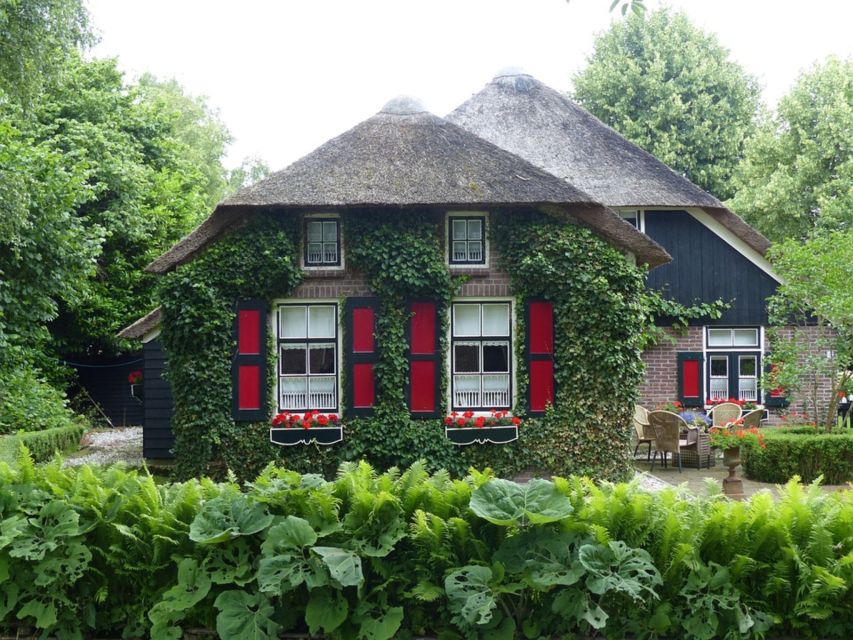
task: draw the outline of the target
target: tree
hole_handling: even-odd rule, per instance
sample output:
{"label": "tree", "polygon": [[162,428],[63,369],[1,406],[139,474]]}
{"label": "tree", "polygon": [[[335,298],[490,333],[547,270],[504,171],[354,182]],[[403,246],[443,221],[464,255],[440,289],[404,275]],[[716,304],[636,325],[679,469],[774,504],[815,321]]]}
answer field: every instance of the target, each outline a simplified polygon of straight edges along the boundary
{"label": "tree", "polygon": [[[783,281],[769,303],[771,322],[774,326],[771,337],[772,351],[770,358],[773,368],[767,384],[768,388],[782,387],[789,391],[798,391],[803,395],[807,413],[829,429],[834,425],[839,396],[853,391],[853,228],[817,236],[804,243],[791,239],[771,248],[770,257]],[[822,383],[828,379],[831,387],[827,393],[821,394]]]}
{"label": "tree", "polygon": [[206,195],[206,204],[209,210],[218,203],[228,190],[228,173],[221,163],[227,147],[232,141],[232,136],[220,118],[218,112],[208,105],[205,98],[187,94],[175,79],[161,81],[151,74],[147,73],[141,76],[136,87],[140,100],[168,118],[171,123],[172,135],[184,144],[184,158],[190,165],[199,169],[204,177],[203,189]]}
{"label": "tree", "polygon": [[82,0],[0,0],[0,88],[7,96],[23,103],[28,102],[39,90],[44,79],[54,76],[60,71],[67,56],[78,48],[88,46],[94,39],[89,26],[89,16]]}
{"label": "tree", "polygon": [[266,162],[260,158],[255,157],[245,158],[239,166],[231,170],[228,175],[228,194],[233,193],[258,181],[266,177],[270,173],[270,169]]}
{"label": "tree", "polygon": [[756,81],[734,62],[715,36],[705,33],[692,25],[685,14],[662,9],[651,13],[632,13],[596,39],[594,51],[586,68],[574,77],[574,98],[601,120],[721,200],[733,196],[729,180],[743,152],[744,140],[754,131],[759,92]]}
{"label": "tree", "polygon": [[735,174],[736,196],[730,201],[730,206],[771,239],[777,241],[792,238],[803,240],[815,232],[853,228],[853,61],[831,57],[799,77],[790,93],[780,100],[776,115],[767,120],[747,143],[745,157]]}

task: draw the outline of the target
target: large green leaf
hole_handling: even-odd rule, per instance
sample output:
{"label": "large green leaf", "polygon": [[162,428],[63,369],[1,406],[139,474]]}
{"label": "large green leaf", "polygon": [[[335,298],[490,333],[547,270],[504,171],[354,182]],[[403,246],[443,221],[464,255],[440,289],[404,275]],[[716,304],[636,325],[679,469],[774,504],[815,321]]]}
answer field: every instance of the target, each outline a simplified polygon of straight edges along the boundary
{"label": "large green leaf", "polygon": [[656,598],[657,594],[653,587],[662,583],[660,575],[654,565],[650,555],[645,550],[631,548],[621,541],[611,541],[607,545],[591,544],[583,545],[579,551],[579,561],[589,574],[586,580],[586,586],[591,592],[600,595],[613,590],[624,593],[639,602],[649,595]]}
{"label": "large green leaf", "polygon": [[404,617],[404,613],[402,607],[394,607],[378,609],[374,607],[367,608],[357,617],[360,621],[359,631],[357,636],[359,640],[391,640],[398,631]]}
{"label": "large green leaf", "polygon": [[569,533],[561,533],[532,529],[506,539],[496,553],[494,559],[502,563],[509,572],[522,575],[529,584],[536,589],[547,590],[556,585],[569,586],[578,582],[587,571],[577,559],[578,537]]}
{"label": "large green leaf", "polygon": [[562,520],[570,515],[573,509],[569,498],[560,493],[552,482],[540,479],[534,479],[523,485],[505,479],[492,479],[475,490],[472,495],[469,506],[475,514],[497,525],[508,526],[515,524],[523,525],[527,523],[540,524]]}
{"label": "large green leaf", "polygon": [[309,555],[307,549],[317,541],[317,535],[306,520],[293,516],[289,516],[270,527],[262,547],[263,556],[259,563],[257,577],[261,591],[280,595],[305,583],[310,588],[327,584],[326,572],[321,562]]}
{"label": "large green leaf", "polygon": [[552,603],[552,611],[574,624],[584,621],[597,630],[605,626],[608,615],[599,605],[591,601],[587,593],[578,589],[567,589],[560,592],[554,599]]}
{"label": "large green leaf", "polygon": [[360,557],[351,551],[339,548],[331,547],[314,547],[312,551],[320,556],[329,570],[331,577],[343,586],[359,586],[364,582],[364,578],[362,570],[362,565]]}
{"label": "large green leaf", "polygon": [[219,595],[213,605],[219,610],[216,620],[216,630],[220,637],[230,640],[271,640],[277,637],[279,626],[273,619],[275,608],[266,596],[262,594],[251,594],[241,590],[229,590]]}
{"label": "large green leaf", "polygon": [[211,590],[211,580],[204,568],[193,558],[185,558],[178,563],[178,583],[163,594],[162,603],[167,605],[169,611],[183,611],[191,608],[203,600]]}
{"label": "large green leaf", "polygon": [[189,536],[192,541],[202,544],[217,544],[244,535],[253,535],[269,527],[274,517],[268,514],[264,506],[253,501],[241,494],[237,495],[226,495],[206,502],[191,524]]}
{"label": "large green leaf", "polygon": [[244,539],[237,539],[226,545],[219,545],[211,548],[211,552],[204,564],[213,583],[226,585],[235,584],[239,586],[243,586],[252,580],[254,576],[253,558],[248,545]]}
{"label": "large green leaf", "polygon": [[339,590],[335,589],[321,588],[312,591],[305,611],[305,621],[309,627],[309,631],[313,636],[322,631],[327,634],[338,628],[346,619],[349,609],[347,600]]}
{"label": "large green leaf", "polygon": [[476,625],[483,625],[489,622],[497,603],[492,590],[489,584],[493,576],[492,570],[487,567],[472,565],[468,565],[449,574],[445,580],[445,591],[448,598],[450,611],[453,615],[453,622],[463,628],[470,628]]}

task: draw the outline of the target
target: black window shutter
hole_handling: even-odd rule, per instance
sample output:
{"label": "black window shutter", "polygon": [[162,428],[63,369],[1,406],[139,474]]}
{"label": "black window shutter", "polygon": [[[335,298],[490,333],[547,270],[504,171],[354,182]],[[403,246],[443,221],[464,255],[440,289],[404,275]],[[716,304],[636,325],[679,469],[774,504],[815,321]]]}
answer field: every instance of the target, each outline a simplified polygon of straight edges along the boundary
{"label": "black window shutter", "polygon": [[265,302],[260,300],[244,300],[236,302],[233,334],[234,346],[234,355],[232,361],[232,418],[236,421],[264,421],[268,419],[267,366],[266,360],[267,346],[267,308]]}
{"label": "black window shutter", "polygon": [[372,415],[377,393],[374,370],[379,358],[378,347],[375,339],[376,325],[379,309],[379,299],[374,297],[356,297],[346,299],[346,337],[345,352],[347,376],[346,383],[347,414],[357,416]]}
{"label": "black window shutter", "polygon": [[684,407],[695,407],[704,405],[703,389],[704,371],[704,360],[702,352],[677,352],[677,359],[678,398]]}

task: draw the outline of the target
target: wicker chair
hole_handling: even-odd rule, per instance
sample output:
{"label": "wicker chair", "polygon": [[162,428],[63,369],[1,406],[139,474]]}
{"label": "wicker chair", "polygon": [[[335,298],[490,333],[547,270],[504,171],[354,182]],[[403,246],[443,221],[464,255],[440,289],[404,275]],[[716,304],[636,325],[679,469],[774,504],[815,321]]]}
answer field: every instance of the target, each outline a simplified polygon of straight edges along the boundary
{"label": "wicker chair", "polygon": [[[699,433],[699,428],[689,425],[680,415],[666,411],[653,411],[648,413],[648,420],[655,433],[655,441],[656,449],[651,468],[653,472],[658,452],[662,453],[662,462],[665,469],[667,465],[667,453],[679,454],[678,460],[680,473],[682,469],[682,450],[693,449],[698,455]],[[685,436],[681,437],[684,431]]]}
{"label": "wicker chair", "polygon": [[655,434],[648,421],[648,410],[640,405],[635,405],[633,420],[633,424],[637,435],[637,444],[635,448],[634,455],[635,458],[640,444],[648,444],[647,462],[651,460],[652,445],[655,441]]}
{"label": "wicker chair", "polygon": [[764,410],[760,409],[755,409],[742,416],[743,424],[743,428],[760,427],[761,421],[764,417]]}
{"label": "wicker chair", "polygon": [[741,417],[741,408],[738,404],[726,402],[715,406],[711,411],[712,417],[712,425],[714,426],[725,427],[729,422],[733,422]]}

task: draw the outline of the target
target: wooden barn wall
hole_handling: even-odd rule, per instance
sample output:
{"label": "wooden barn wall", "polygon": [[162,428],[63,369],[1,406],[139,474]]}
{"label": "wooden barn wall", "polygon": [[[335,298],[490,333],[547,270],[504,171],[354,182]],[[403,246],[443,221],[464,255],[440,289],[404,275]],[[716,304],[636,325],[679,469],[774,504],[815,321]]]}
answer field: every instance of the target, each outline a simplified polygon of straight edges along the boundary
{"label": "wooden barn wall", "polygon": [[694,324],[725,325],[764,325],[768,322],[766,299],[775,292],[777,282],[686,211],[645,211],[645,233],[667,250],[673,258],[672,262],[652,270],[648,276],[647,283],[650,288],[661,289],[678,302],[689,305],[698,300],[709,302],[718,299],[733,301],[732,306],[717,320],[701,319]]}
{"label": "wooden barn wall", "polygon": [[144,366],[143,371],[144,391],[143,456],[148,459],[172,459],[171,449],[174,444],[174,438],[171,427],[173,404],[171,387],[162,377],[165,368],[166,354],[159,339],[143,344]]}
{"label": "wooden barn wall", "polygon": [[113,359],[86,359],[79,357],[69,358],[69,362],[77,372],[77,382],[93,399],[116,427],[141,425],[143,420],[143,408],[141,402],[132,396],[128,377],[131,372],[142,369],[142,353],[136,353]]}

